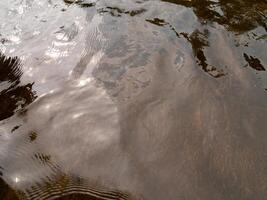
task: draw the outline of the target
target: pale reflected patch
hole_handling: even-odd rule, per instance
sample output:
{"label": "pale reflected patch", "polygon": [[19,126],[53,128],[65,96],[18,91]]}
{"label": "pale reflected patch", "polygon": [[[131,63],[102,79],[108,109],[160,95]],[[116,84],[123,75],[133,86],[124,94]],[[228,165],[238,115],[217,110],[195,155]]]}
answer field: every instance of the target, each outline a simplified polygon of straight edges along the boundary
{"label": "pale reflected patch", "polygon": [[47,51],[46,50],[45,55],[51,58],[55,58],[54,59],[61,57],[66,57],[68,55],[68,51],[61,51],[61,50],[50,47],[49,47]]}
{"label": "pale reflected patch", "polygon": [[60,51],[56,49],[49,47],[47,51],[46,50],[45,55],[47,55],[49,57],[54,58],[58,58],[60,55]]}
{"label": "pale reflected patch", "polygon": [[18,14],[20,14],[20,15],[24,13],[24,6],[20,5],[17,9]]}
{"label": "pale reflected patch", "polygon": [[47,93],[42,93],[44,94],[39,95],[39,98],[41,98],[47,95]]}
{"label": "pale reflected patch", "polygon": [[[7,130],[5,128],[1,128],[0,126],[0,132],[1,142],[5,140],[10,138],[8,134],[7,135]],[[1,123],[0,125],[2,125]]]}
{"label": "pale reflected patch", "polygon": [[34,76],[33,75],[33,69],[34,68],[30,67],[26,70],[25,71],[24,73],[28,75],[30,77]]}
{"label": "pale reflected patch", "polygon": [[[46,175],[50,176],[53,172],[50,168],[46,166],[48,156],[57,165],[63,168],[64,171],[84,177],[89,177],[94,178],[105,174],[106,170],[98,167],[109,163],[110,157],[114,157],[118,156],[118,144],[120,140],[120,130],[118,110],[116,105],[105,91],[104,89],[95,84],[94,78],[79,78],[81,79],[65,82],[63,87],[58,90],[48,92],[40,97],[32,104],[28,108],[27,115],[23,116],[24,124],[20,130],[21,134],[17,137],[23,137],[23,141],[29,141],[29,133],[36,132],[37,138],[31,145],[27,142],[20,147],[21,151],[15,155],[17,159],[7,158],[8,161],[21,166],[20,174],[28,178],[22,181],[22,177],[17,175],[18,169],[10,169],[9,173],[11,178],[12,183],[21,188],[26,187],[28,183],[39,179]],[[38,156],[33,159],[32,152],[36,152],[36,148],[38,148]],[[33,165],[28,165],[24,160],[30,160]],[[102,159],[95,159],[96,156]],[[0,139],[0,149],[2,143]],[[78,85],[85,87],[76,87]],[[117,167],[108,165],[117,169]],[[15,184],[16,181],[20,184]]]}
{"label": "pale reflected patch", "polygon": [[15,51],[14,47],[13,49],[11,49],[10,48],[9,53],[13,53]]}
{"label": "pale reflected patch", "polygon": [[85,78],[80,78],[82,79],[78,80],[77,87],[82,87],[86,85],[93,80],[91,79],[93,78],[88,77],[90,78],[83,79]]}
{"label": "pale reflected patch", "polygon": [[15,184],[16,183],[20,182],[20,178],[19,177],[15,177],[14,180]]}
{"label": "pale reflected patch", "polygon": [[42,98],[48,95],[48,94],[52,94],[56,91],[54,89],[49,91],[39,95],[39,98]]}
{"label": "pale reflected patch", "polygon": [[[101,62],[102,57],[104,56],[104,52],[101,50],[97,52],[93,55],[92,56],[85,68],[82,74],[85,75],[89,75],[91,76],[93,70],[98,67],[100,62]],[[72,73],[76,70],[74,69],[71,74],[72,75],[74,74]]]}
{"label": "pale reflected patch", "polygon": [[12,42],[16,44],[19,44],[21,42],[20,37],[13,35],[11,35],[11,37],[10,35],[8,39]]}
{"label": "pale reflected patch", "polygon": [[94,66],[98,64],[102,57],[103,57],[104,53],[103,51],[98,51],[97,53],[93,55],[90,61],[89,65],[93,65]]}
{"label": "pale reflected patch", "polygon": [[58,33],[56,36],[56,38],[57,40],[68,41],[68,38],[65,33]]}
{"label": "pale reflected patch", "polygon": [[53,46],[61,47],[64,46],[62,47],[66,46],[73,45],[77,44],[74,42],[67,42],[69,43],[61,42],[53,41],[52,45],[53,43]]}
{"label": "pale reflected patch", "polygon": [[12,180],[14,184],[19,185],[17,184],[21,183],[22,179],[21,180],[21,175],[20,177],[17,173],[16,175],[12,175],[14,176],[10,179]]}
{"label": "pale reflected patch", "polygon": [[97,143],[99,142],[103,144],[102,145],[107,146],[110,144],[110,140],[111,141],[115,138],[117,138],[117,135],[113,133],[103,132],[104,133],[99,132],[95,132],[94,135],[93,135]]}
{"label": "pale reflected patch", "polygon": [[76,114],[75,114],[71,117],[74,119],[76,119],[82,116],[83,115],[85,114],[83,113],[78,113]]}
{"label": "pale reflected patch", "polygon": [[51,104],[48,104],[44,106],[46,108],[44,109],[48,109],[47,110],[51,108]]}
{"label": "pale reflected patch", "polygon": [[3,53],[5,53],[7,48],[4,46],[0,44],[0,51]]}
{"label": "pale reflected patch", "polygon": [[49,94],[53,94],[55,91],[56,90],[51,90],[50,89]]}
{"label": "pale reflected patch", "polygon": [[36,36],[34,35],[39,35],[40,33],[40,31],[35,31],[31,34],[33,35]]}

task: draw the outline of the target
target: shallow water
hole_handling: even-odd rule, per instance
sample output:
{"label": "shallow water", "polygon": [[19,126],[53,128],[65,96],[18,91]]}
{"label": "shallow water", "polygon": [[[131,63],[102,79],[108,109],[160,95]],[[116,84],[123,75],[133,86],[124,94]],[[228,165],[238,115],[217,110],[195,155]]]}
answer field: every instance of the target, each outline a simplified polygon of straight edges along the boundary
{"label": "shallow water", "polygon": [[1,0],[0,5],[0,120],[0,199],[118,199],[171,200],[183,199],[248,200],[252,199],[263,200],[267,199],[267,76],[266,72],[267,4],[266,0],[201,0],[138,0],[90,0],[86,1],[56,0],[19,0],[5,1]]}

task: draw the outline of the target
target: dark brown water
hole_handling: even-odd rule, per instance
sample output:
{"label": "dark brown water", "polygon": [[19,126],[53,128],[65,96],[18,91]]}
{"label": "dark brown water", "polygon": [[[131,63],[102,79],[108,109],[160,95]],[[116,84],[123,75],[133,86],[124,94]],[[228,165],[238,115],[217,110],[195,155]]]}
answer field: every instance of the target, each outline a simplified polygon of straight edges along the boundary
{"label": "dark brown water", "polygon": [[267,200],[267,54],[267,0],[259,0],[94,0],[75,1],[69,0],[1,0],[0,5],[0,193],[0,199],[6,200],[21,199],[72,199],[109,200],[114,199],[177,200]]}

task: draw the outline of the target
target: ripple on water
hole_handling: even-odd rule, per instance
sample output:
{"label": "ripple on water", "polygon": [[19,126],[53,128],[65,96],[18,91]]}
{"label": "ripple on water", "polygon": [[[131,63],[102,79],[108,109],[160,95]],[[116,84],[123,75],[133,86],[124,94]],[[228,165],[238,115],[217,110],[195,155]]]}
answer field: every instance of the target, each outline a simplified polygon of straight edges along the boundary
{"label": "ripple on water", "polygon": [[[118,111],[115,104],[101,87],[97,87],[90,79],[86,84],[66,83],[64,88],[53,93],[45,95],[40,98],[29,107],[26,114],[22,116],[15,116],[9,120],[16,122],[20,121],[24,124],[11,134],[9,133],[11,121],[7,124],[2,124],[2,129],[1,138],[8,137],[5,141],[1,140],[1,147],[5,147],[1,153],[8,153],[9,157],[5,156],[0,158],[0,163],[3,163],[4,172],[4,176],[7,183],[15,188],[23,191],[31,185],[35,185],[40,180],[55,176],[61,173],[71,174],[75,177],[90,177],[91,180],[100,181],[107,172],[104,167],[99,166],[99,161],[103,165],[109,165],[111,170],[115,170],[113,161],[108,159],[116,155],[120,157],[119,147],[120,133]],[[112,182],[111,174],[108,180]],[[75,189],[69,185],[71,191]]]}

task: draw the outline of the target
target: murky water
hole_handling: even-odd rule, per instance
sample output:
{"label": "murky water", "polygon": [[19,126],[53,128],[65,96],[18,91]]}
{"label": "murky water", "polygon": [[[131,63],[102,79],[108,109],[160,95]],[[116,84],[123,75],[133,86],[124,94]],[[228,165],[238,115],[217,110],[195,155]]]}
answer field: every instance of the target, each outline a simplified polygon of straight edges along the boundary
{"label": "murky water", "polygon": [[73,1],[69,0],[1,0],[0,5],[0,192],[0,199],[98,199],[191,200],[238,200],[267,200],[267,76],[266,72],[267,62],[266,54],[267,50],[267,4],[266,0],[118,0]]}

